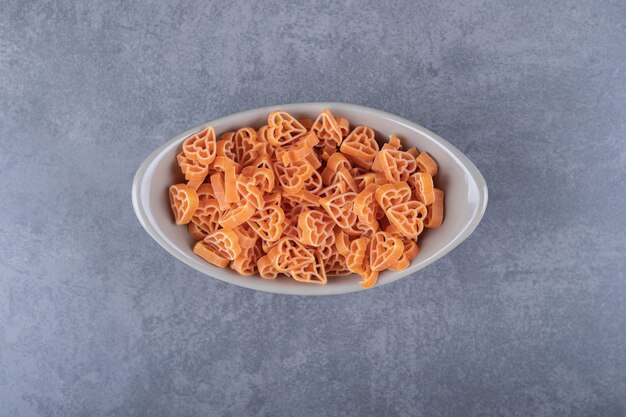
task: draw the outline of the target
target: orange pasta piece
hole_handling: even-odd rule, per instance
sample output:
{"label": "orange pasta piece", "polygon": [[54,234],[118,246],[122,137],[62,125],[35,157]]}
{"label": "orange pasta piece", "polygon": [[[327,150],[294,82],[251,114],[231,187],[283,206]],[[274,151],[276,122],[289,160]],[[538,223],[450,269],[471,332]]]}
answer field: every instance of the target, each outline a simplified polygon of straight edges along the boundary
{"label": "orange pasta piece", "polygon": [[225,194],[224,179],[222,173],[218,172],[210,175],[210,180],[214,195],[218,202],[221,211],[226,211],[230,206],[230,204],[226,202],[225,198]]}
{"label": "orange pasta piece", "polygon": [[188,224],[188,231],[192,238],[197,241],[204,239],[207,233],[206,233],[202,230],[192,221]]}
{"label": "orange pasta piece", "polygon": [[224,194],[224,198],[227,203],[237,203],[240,199],[239,193],[237,191],[236,185],[237,177],[235,165],[231,165],[226,167],[225,171],[224,180],[224,187],[225,189]]}
{"label": "orange pasta piece", "polygon": [[201,184],[208,174],[209,170],[209,166],[201,164],[199,162],[190,159],[185,156],[184,152],[180,152],[177,156],[177,161],[186,180],[191,181],[200,181]]}
{"label": "orange pasta piece", "polygon": [[286,145],[294,141],[306,133],[308,131],[295,118],[286,112],[282,111],[271,112],[268,118],[268,123],[267,138],[271,145],[278,147]]}
{"label": "orange pasta piece", "polygon": [[419,172],[414,174],[409,178],[409,182],[413,187],[416,198],[427,206],[433,203],[435,196],[433,181],[432,177],[429,173],[425,172]]}
{"label": "orange pasta piece", "polygon": [[169,195],[170,203],[174,216],[176,224],[186,224],[190,222],[194,213],[199,205],[199,202],[197,194],[195,190],[186,186],[185,184],[176,184],[169,187]]}
{"label": "orange pasta piece", "polygon": [[259,244],[248,248],[242,248],[241,254],[235,259],[231,262],[231,268],[240,274],[244,276],[249,276],[255,274],[258,270],[258,266],[257,268],[258,261],[264,254]]}
{"label": "orange pasta piece", "polygon": [[313,169],[311,165],[305,160],[289,165],[285,165],[277,161],[274,165],[276,170],[278,181],[281,186],[286,193],[294,194],[303,189],[305,181],[312,175]]}
{"label": "orange pasta piece", "polygon": [[325,260],[331,256],[335,249],[334,245],[335,241],[335,233],[330,233],[320,246],[315,247],[322,257]]}
{"label": "orange pasta piece", "polygon": [[359,285],[363,288],[372,288],[377,282],[379,276],[379,272],[375,271],[368,267],[364,273],[360,275],[362,275],[362,281],[359,282]]}
{"label": "orange pasta piece", "polygon": [[213,250],[219,256],[228,260],[233,260],[239,256],[242,249],[239,243],[237,234],[231,230],[218,230],[206,236],[202,242]]}
{"label": "orange pasta piece", "polygon": [[358,187],[352,175],[348,170],[344,168],[340,168],[334,177],[333,182],[341,181],[345,182],[348,189],[353,192],[357,193],[359,192]]}
{"label": "orange pasta piece", "polygon": [[330,235],[333,235],[333,230],[335,225],[332,219],[324,212],[316,210],[306,210],[301,212],[298,218],[298,226],[300,241],[306,245],[308,245],[316,247],[321,246],[328,240]]}
{"label": "orange pasta piece", "polygon": [[235,148],[235,152],[237,156],[237,160],[240,165],[245,167],[253,163],[257,158],[266,153],[265,147],[265,143],[258,140],[256,130],[250,127],[245,127],[238,130],[235,134],[234,138]]}
{"label": "orange pasta piece", "polygon": [[309,163],[310,163],[314,170],[316,170],[320,168],[322,164],[318,155],[314,152],[310,154],[305,158]]}
{"label": "orange pasta piece", "polygon": [[279,272],[274,266],[271,260],[268,255],[264,255],[259,258],[257,262],[257,266],[260,276],[265,279],[274,279],[278,276]]}
{"label": "orange pasta piece", "polygon": [[351,242],[348,234],[347,234],[342,230],[340,229],[335,232],[335,246],[338,253],[344,256],[349,255]]}
{"label": "orange pasta piece", "polygon": [[354,239],[351,243],[349,252],[346,256],[346,264],[349,270],[354,273],[361,274],[365,273],[369,263],[369,253],[370,239],[365,237]]}
{"label": "orange pasta piece", "polygon": [[404,248],[403,242],[398,238],[391,235],[391,233],[380,231],[374,234],[370,243],[370,254],[369,258],[370,262],[370,266],[373,271],[381,271],[387,269],[398,261],[403,254]]}
{"label": "orange pasta piece", "polygon": [[324,267],[326,272],[327,277],[334,277],[350,275],[351,273],[347,266],[345,256],[334,251],[329,257],[325,259],[324,263]]}
{"label": "orange pasta piece", "polygon": [[247,221],[247,223],[254,232],[256,232],[261,239],[271,242],[278,240],[283,232],[285,219],[285,214],[282,208],[277,205],[268,205],[263,208],[253,213],[251,217]]}
{"label": "orange pasta piece", "polygon": [[248,201],[242,200],[237,203],[232,205],[228,210],[223,213],[218,223],[225,229],[232,229],[244,223],[249,219],[250,219],[255,212],[255,207]]}
{"label": "orange pasta piece", "polygon": [[222,156],[216,156],[214,162],[211,166],[211,171],[214,172],[220,171],[225,172],[228,167],[235,167],[235,172],[239,173],[240,169],[240,165],[236,162],[228,157]]}
{"label": "orange pasta piece", "polygon": [[350,127],[349,122],[346,118],[336,117],[335,119],[337,123],[337,125],[340,131],[343,138],[347,137],[349,135],[350,131]]}
{"label": "orange pasta piece", "polygon": [[210,245],[203,241],[198,241],[193,248],[193,253],[201,257],[208,262],[217,266],[221,268],[225,268],[229,264],[230,260],[226,258],[217,253]]}
{"label": "orange pasta piece", "polygon": [[235,149],[235,145],[234,136],[236,132],[225,132],[216,143],[216,156],[223,156],[235,161],[237,157]]}
{"label": "orange pasta piece", "polygon": [[200,197],[198,207],[193,216],[189,225],[189,230],[195,240],[202,240],[206,235],[215,231],[219,228],[219,221],[221,214],[217,200],[213,198],[206,198],[204,199]]}
{"label": "orange pasta piece", "polygon": [[313,170],[312,175],[308,179],[304,181],[303,190],[307,191],[314,194],[318,194],[321,190],[323,188],[323,184],[322,180],[321,175],[317,170]]}
{"label": "orange pasta piece", "polygon": [[419,154],[419,152],[416,147],[409,148],[406,152],[415,157],[417,157]]}
{"label": "orange pasta piece", "polygon": [[339,181],[331,185],[324,188],[318,194],[320,198],[327,198],[339,195],[345,193],[347,189],[345,182]]}
{"label": "orange pasta piece", "polygon": [[396,262],[387,268],[391,270],[397,271],[406,269],[410,264],[410,261],[406,255],[402,255],[400,259]]}
{"label": "orange pasta piece", "polygon": [[274,154],[276,148],[270,143],[267,135],[268,129],[268,125],[263,125],[257,132],[257,139],[260,143],[258,151],[263,155],[267,155],[269,156]]}
{"label": "orange pasta piece", "polygon": [[388,148],[391,149],[402,151],[402,145],[398,137],[394,135],[390,135],[388,143]]}
{"label": "orange pasta piece", "polygon": [[309,264],[315,262],[315,256],[300,243],[297,239],[290,237],[285,237],[280,239],[274,247],[269,251],[268,255],[274,266],[279,272],[286,273],[304,268]]}
{"label": "orange pasta piece", "polygon": [[242,173],[237,177],[236,182],[236,189],[239,195],[246,201],[251,204],[254,209],[262,208],[265,204],[265,201],[262,190],[257,187],[256,182],[254,178],[250,178],[246,176]]}
{"label": "orange pasta piece", "polygon": [[354,201],[354,210],[358,217],[360,222],[371,225],[377,224],[376,217],[376,211],[378,206],[375,197],[375,192],[379,187],[375,184],[370,184],[361,192],[357,196]]}
{"label": "orange pasta piece", "polygon": [[403,181],[407,181],[411,173],[413,173],[417,168],[416,159],[408,153],[396,150],[386,149],[388,150],[381,150],[378,156],[382,170],[385,175],[387,180],[391,183]]}
{"label": "orange pasta piece", "polygon": [[247,224],[245,223],[232,229],[238,237],[238,241],[240,245],[243,249],[248,249],[254,247],[259,239],[258,234]]}
{"label": "orange pasta piece", "polygon": [[364,126],[357,126],[342,143],[340,149],[341,153],[352,162],[362,167],[369,169],[371,167],[375,157],[379,150],[379,146],[375,139],[373,130],[371,128]]}
{"label": "orange pasta piece", "polygon": [[327,284],[327,277],[324,266],[325,265],[324,260],[318,250],[312,250],[313,258],[312,262],[304,264],[297,268],[290,270],[289,273],[296,281],[319,284]]}
{"label": "orange pasta piece", "polygon": [[337,147],[333,145],[330,145],[326,144],[318,148],[319,149],[318,154],[321,159],[325,161],[329,160],[331,156],[337,153]]}
{"label": "orange pasta piece", "polygon": [[312,126],[311,129],[319,138],[322,142],[324,146],[338,147],[341,143],[342,139],[342,133],[334,117],[329,110],[325,109],[320,114]]}
{"label": "orange pasta piece", "polygon": [[191,180],[186,183],[187,187],[197,190],[203,182],[203,180]]}
{"label": "orange pasta piece", "polygon": [[375,198],[381,208],[385,211],[391,206],[410,201],[411,195],[411,190],[409,186],[405,181],[392,184],[386,184],[377,188],[375,192]]}
{"label": "orange pasta piece", "polygon": [[263,196],[264,200],[264,206],[273,205],[281,206],[282,196],[283,195],[279,192],[275,192],[271,194],[267,194]]}
{"label": "orange pasta piece", "polygon": [[436,163],[432,158],[427,152],[422,152],[417,156],[416,161],[417,167],[420,172],[425,172],[430,173],[431,177],[435,177],[438,172],[438,167]]}
{"label": "orange pasta piece", "polygon": [[188,137],[183,143],[182,147],[185,155],[188,159],[195,161],[203,165],[208,165],[212,163],[216,155],[216,142],[215,133],[212,127],[207,127],[201,131]]}
{"label": "orange pasta piece", "polygon": [[342,153],[335,153],[328,159],[327,164],[321,174],[323,184],[327,186],[331,185],[335,183],[335,177],[337,173],[342,168],[347,170],[351,168],[351,164]]}
{"label": "orange pasta piece", "polygon": [[337,225],[342,228],[349,228],[357,222],[357,216],[353,208],[354,199],[356,198],[356,193],[352,192],[347,192],[339,195],[320,199],[320,204],[326,211]]}
{"label": "orange pasta piece", "polygon": [[414,200],[391,206],[386,211],[387,217],[391,224],[393,224],[401,234],[409,238],[414,239],[422,232],[424,225],[423,223],[427,214],[427,207],[422,203]]}
{"label": "orange pasta piece", "polygon": [[316,195],[303,189],[293,194],[283,194],[284,203],[285,202],[293,206],[298,205],[304,207],[315,207],[319,206],[319,197]]}
{"label": "orange pasta piece", "polygon": [[443,221],[444,215],[444,191],[436,188],[434,189],[435,197],[434,201],[428,208],[428,213],[424,221],[424,225],[428,228],[435,228],[440,227]]}

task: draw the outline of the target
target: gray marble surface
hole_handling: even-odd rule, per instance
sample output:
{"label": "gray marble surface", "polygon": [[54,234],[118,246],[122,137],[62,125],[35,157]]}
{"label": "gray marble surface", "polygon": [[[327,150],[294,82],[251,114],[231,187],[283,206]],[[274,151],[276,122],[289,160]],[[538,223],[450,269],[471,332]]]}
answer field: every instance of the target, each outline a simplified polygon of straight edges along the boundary
{"label": "gray marble surface", "polygon": [[[331,1],[294,4],[278,1],[55,1],[0,0],[0,416],[626,416],[626,4],[622,1],[393,1]],[[326,100],[351,102],[386,110],[417,122],[440,134],[465,152],[483,172],[491,193],[485,218],[472,237],[445,258],[409,279],[363,293],[323,298],[280,296],[250,291],[207,278],[176,261],[147,236],[134,216],[129,191],[135,169],[153,148],[184,129],[232,112],[277,103]]]}

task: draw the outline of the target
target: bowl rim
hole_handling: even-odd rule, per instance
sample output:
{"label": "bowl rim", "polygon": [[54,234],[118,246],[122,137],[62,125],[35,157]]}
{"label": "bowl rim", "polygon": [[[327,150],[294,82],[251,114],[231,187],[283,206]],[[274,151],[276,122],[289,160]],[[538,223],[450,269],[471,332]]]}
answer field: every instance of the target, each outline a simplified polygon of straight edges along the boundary
{"label": "bowl rim", "polygon": [[482,174],[470,159],[461,151],[442,137],[418,124],[400,116],[384,111],[360,105],[340,102],[305,102],[282,104],[260,107],[226,115],[198,125],[176,135],[159,146],[146,157],[137,170],[133,178],[131,192],[133,208],[137,218],[144,229],[159,245],[181,262],[203,274],[227,283],[254,290],[278,294],[293,295],[339,295],[365,290],[358,285],[335,288],[327,286],[315,286],[315,288],[327,287],[327,291],[309,291],[314,287],[304,284],[297,287],[286,286],[271,288],[265,285],[267,280],[257,279],[234,281],[211,274],[188,262],[155,228],[148,220],[147,214],[141,199],[142,181],[147,171],[156,158],[166,149],[181,140],[209,125],[223,123],[235,118],[261,113],[268,113],[278,109],[297,112],[299,106],[305,107],[310,106],[326,108],[339,108],[373,115],[384,118],[419,132],[446,149],[457,163],[465,168],[476,184],[479,198],[477,207],[470,221],[468,221],[458,234],[426,259],[401,271],[394,271],[394,276],[378,283],[374,288],[380,287],[396,281],[425,268],[449,253],[471,235],[483,218],[488,202],[488,187]]}

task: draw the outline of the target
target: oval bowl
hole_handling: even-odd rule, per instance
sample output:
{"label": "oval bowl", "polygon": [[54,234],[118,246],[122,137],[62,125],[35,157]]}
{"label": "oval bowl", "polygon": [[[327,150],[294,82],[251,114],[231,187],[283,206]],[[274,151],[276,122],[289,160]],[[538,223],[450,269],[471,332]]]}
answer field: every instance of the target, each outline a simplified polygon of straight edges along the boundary
{"label": "oval bowl", "polygon": [[286,277],[266,281],[258,276],[245,277],[229,269],[221,269],[210,264],[192,253],[193,240],[188,233],[187,227],[174,225],[168,198],[168,186],[184,181],[175,158],[184,139],[209,125],[213,126],[217,134],[247,126],[257,127],[265,124],[269,113],[279,109],[285,110],[297,118],[314,118],[326,107],[335,115],[349,119],[351,126],[366,125],[374,129],[378,137],[385,138],[392,134],[400,137],[406,149],[414,146],[431,154],[439,166],[439,172],[435,179],[435,185],[445,191],[445,217],[442,226],[437,229],[427,229],[420,237],[420,252],[407,269],[400,271],[385,271],[380,274],[376,287],[390,283],[415,273],[449,253],[472,233],[479,223],[487,206],[488,194],[486,182],[476,166],[459,150],[437,135],[413,122],[389,113],[353,104],[328,102],[279,105],[249,110],[223,117],[180,133],[150,154],[137,170],[132,187],[132,201],[135,212],[144,229],[168,252],[189,266],[207,275],[226,282],[251,289],[275,293],[299,295],[331,295],[364,290],[358,285],[359,277],[355,275],[330,279],[327,285],[301,283]]}

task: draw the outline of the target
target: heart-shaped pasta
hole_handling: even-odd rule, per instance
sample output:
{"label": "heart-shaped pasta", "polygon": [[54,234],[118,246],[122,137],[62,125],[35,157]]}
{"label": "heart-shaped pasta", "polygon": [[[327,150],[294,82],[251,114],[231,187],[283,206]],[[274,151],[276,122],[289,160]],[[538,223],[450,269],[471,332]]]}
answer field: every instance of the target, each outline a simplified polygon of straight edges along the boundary
{"label": "heart-shaped pasta", "polygon": [[351,243],[349,235],[339,228],[336,228],[335,233],[335,247],[337,252],[346,257],[350,252],[350,247]]}
{"label": "heart-shaped pasta", "polygon": [[434,202],[435,196],[433,181],[432,177],[429,173],[425,172],[419,172],[411,175],[409,179],[409,184],[413,185],[415,195],[417,199],[423,203],[428,206]]}
{"label": "heart-shaped pasta", "polygon": [[200,184],[207,177],[209,170],[209,166],[201,164],[199,162],[190,159],[185,156],[184,152],[180,152],[177,156],[177,161],[186,180],[191,181],[200,181]]}
{"label": "heart-shaped pasta", "polygon": [[339,117],[335,117],[338,127],[341,133],[343,138],[345,138],[349,135],[350,131],[350,125],[348,120],[344,118]]}
{"label": "heart-shaped pasta", "polygon": [[286,112],[282,111],[274,111],[268,117],[268,123],[267,138],[270,144],[277,147],[286,145],[294,141],[306,133],[306,129],[292,116]]}
{"label": "heart-shaped pasta", "polygon": [[229,265],[230,261],[229,259],[217,253],[217,252],[213,247],[202,240],[196,243],[193,248],[193,253],[201,257],[208,262],[217,266],[221,268],[224,268]]}
{"label": "heart-shaped pasta", "polygon": [[245,201],[249,202],[255,209],[260,209],[265,205],[265,201],[263,193],[259,187],[257,187],[257,182],[254,178],[248,177],[242,172],[237,178],[236,183],[236,187],[237,191]]}
{"label": "heart-shaped pasta", "polygon": [[303,264],[299,267],[291,270],[289,273],[296,281],[319,284],[327,284],[327,277],[324,265],[325,265],[324,260],[318,250],[312,250],[313,257],[313,261],[308,263]]}
{"label": "heart-shaped pasta", "polygon": [[301,212],[298,218],[298,226],[300,241],[306,245],[317,247],[322,245],[329,240],[329,236],[333,235],[333,230],[335,226],[333,220],[329,217],[327,213],[317,210],[306,210]]}
{"label": "heart-shaped pasta", "polygon": [[374,160],[374,159],[379,151],[379,146],[375,139],[374,133],[371,128],[364,126],[358,126],[351,132],[341,145],[340,152],[346,156],[351,162],[365,168],[370,169]]}
{"label": "heart-shaped pasta", "polygon": [[342,133],[334,117],[329,110],[325,109],[320,114],[310,129],[315,133],[325,146],[337,147],[341,144],[342,138]]}
{"label": "heart-shaped pasta", "polygon": [[269,205],[253,213],[253,215],[247,220],[247,224],[258,234],[261,239],[271,242],[278,240],[283,232],[285,218],[285,214],[282,208],[277,205]]}
{"label": "heart-shaped pasta", "polygon": [[192,217],[189,227],[190,233],[193,229],[192,237],[193,236],[195,240],[202,240],[206,235],[216,231],[220,227],[219,222],[221,214],[217,200],[213,198],[199,198],[199,204],[197,209]]}
{"label": "heart-shaped pasta", "polygon": [[243,167],[247,166],[253,163],[254,161],[265,153],[265,144],[257,140],[257,131],[249,127],[238,129],[234,137],[234,144],[236,157],[236,161]]}
{"label": "heart-shaped pasta", "polygon": [[[265,255],[259,258],[257,262],[257,268],[261,277],[265,279],[274,279],[278,276],[279,272],[274,266],[269,256]],[[264,253],[265,251],[264,247],[263,249]]]}
{"label": "heart-shaped pasta", "polygon": [[424,225],[428,228],[435,228],[440,227],[443,221],[444,213],[444,191],[436,188],[434,189],[435,197],[433,202],[428,208],[428,213],[424,221]]}
{"label": "heart-shaped pasta", "polygon": [[246,223],[245,223],[232,229],[238,237],[238,241],[242,249],[248,249],[253,247],[258,243],[259,237],[257,233]]}
{"label": "heart-shaped pasta", "polygon": [[379,152],[377,156],[379,160],[382,170],[386,178],[390,183],[394,183],[402,181],[406,182],[411,174],[417,169],[417,163],[415,158],[406,152],[392,149],[386,149]]}
{"label": "heart-shaped pasta", "polygon": [[349,252],[346,256],[346,264],[349,270],[354,273],[361,274],[365,273],[367,268],[369,267],[369,255],[370,239],[365,237],[355,239],[351,243]]}
{"label": "heart-shaped pasta", "polygon": [[232,229],[244,223],[252,217],[255,212],[255,208],[250,202],[242,199],[239,203],[233,205],[226,211],[222,215],[218,223],[225,229]]}
{"label": "heart-shaped pasta", "polygon": [[337,225],[342,228],[349,228],[356,223],[357,219],[353,204],[357,193],[351,192],[347,192],[336,196],[320,199],[320,204],[326,211]]}
{"label": "heart-shaped pasta", "polygon": [[239,243],[237,234],[232,230],[225,230],[221,229],[207,235],[202,242],[213,250],[218,255],[229,260],[233,260],[239,256],[242,249]]}
{"label": "heart-shaped pasta", "polygon": [[359,283],[359,285],[363,288],[370,288],[374,286],[377,282],[379,275],[379,271],[375,271],[371,269],[369,265],[367,265],[365,270],[361,275],[362,279]]}
{"label": "heart-shaped pasta", "polygon": [[370,243],[370,257],[369,255],[370,266],[373,271],[381,271],[388,268],[399,260],[403,254],[404,246],[403,242],[399,238],[392,236],[389,232],[379,231],[374,234]]}
{"label": "heart-shaped pasta", "polygon": [[246,248],[242,248],[241,254],[235,259],[231,262],[231,268],[240,274],[244,276],[249,276],[255,274],[258,270],[258,266],[257,268],[258,260],[265,254],[259,244]]}
{"label": "heart-shaped pasta", "polygon": [[312,176],[313,170],[312,166],[305,160],[301,160],[296,163],[285,165],[277,161],[274,165],[279,184],[280,184],[286,193],[294,194],[303,189],[305,181]]}
{"label": "heart-shaped pasta", "polygon": [[397,229],[399,233],[409,238],[414,239],[423,231],[424,223],[423,223],[427,215],[427,208],[423,203],[414,200],[391,206],[386,211],[387,218]]}
{"label": "heart-shaped pasta", "polygon": [[426,152],[421,152],[416,158],[417,169],[418,168],[420,172],[425,172],[429,173],[433,177],[437,176],[438,171],[438,167],[436,163],[430,155]]}
{"label": "heart-shaped pasta", "polygon": [[169,187],[169,196],[171,208],[173,212],[176,224],[186,224],[190,222],[194,213],[198,207],[199,203],[197,192],[192,188],[188,187],[184,184],[176,184]]}
{"label": "heart-shaped pasta", "polygon": [[354,201],[354,210],[358,217],[360,222],[371,225],[376,224],[376,212],[379,206],[378,205],[375,198],[375,192],[379,187],[375,184],[370,184],[362,191],[357,195]]}
{"label": "heart-shaped pasta", "polygon": [[234,137],[236,132],[225,132],[216,143],[216,156],[223,156],[228,158],[234,161],[237,161],[237,157]]}
{"label": "heart-shaped pasta", "polygon": [[290,273],[297,270],[305,268],[309,264],[315,262],[315,256],[303,245],[296,238],[285,237],[280,239],[276,245],[270,250],[268,254],[274,266],[279,272],[286,273]]}
{"label": "heart-shaped pasta", "polygon": [[314,170],[311,175],[308,179],[304,181],[303,190],[307,191],[314,194],[318,194],[323,187],[323,183],[321,178],[321,174],[316,170]]}
{"label": "heart-shaped pasta", "polygon": [[216,140],[215,133],[212,127],[208,127],[203,130],[191,136],[184,141],[182,146],[185,156],[189,159],[196,161],[200,164],[204,165],[208,165],[212,163],[216,155]]}
{"label": "heart-shaped pasta", "polygon": [[335,177],[338,171],[342,168],[347,170],[351,168],[351,164],[342,153],[334,153],[328,160],[326,166],[321,174],[323,185],[329,186],[335,183]]}
{"label": "heart-shaped pasta", "polygon": [[375,199],[383,210],[386,211],[390,206],[395,205],[409,201],[411,197],[411,190],[409,186],[405,181],[393,184],[386,184],[377,188],[375,192]]}
{"label": "heart-shaped pasta", "polygon": [[327,277],[342,276],[350,275],[351,273],[347,266],[345,256],[339,253],[335,252],[325,259],[324,264],[325,269]]}

